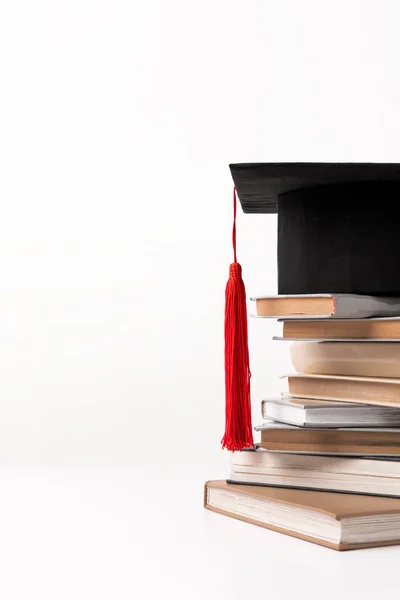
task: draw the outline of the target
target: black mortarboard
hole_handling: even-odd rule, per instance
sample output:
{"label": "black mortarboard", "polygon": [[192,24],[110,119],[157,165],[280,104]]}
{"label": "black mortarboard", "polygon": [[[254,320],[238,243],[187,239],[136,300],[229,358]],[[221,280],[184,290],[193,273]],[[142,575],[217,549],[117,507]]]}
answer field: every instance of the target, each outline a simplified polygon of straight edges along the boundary
{"label": "black mortarboard", "polygon": [[346,293],[373,295],[400,296],[400,164],[366,163],[248,163],[244,164],[231,164],[230,168],[240,202],[245,213],[278,213],[278,294]]}

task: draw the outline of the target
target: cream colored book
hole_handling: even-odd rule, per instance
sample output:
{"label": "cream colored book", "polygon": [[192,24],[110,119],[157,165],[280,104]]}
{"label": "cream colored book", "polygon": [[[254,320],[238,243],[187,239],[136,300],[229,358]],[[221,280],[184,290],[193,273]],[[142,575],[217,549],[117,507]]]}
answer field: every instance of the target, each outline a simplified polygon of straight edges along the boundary
{"label": "cream colored book", "polygon": [[289,349],[293,366],[297,372],[309,374],[353,376],[369,377],[400,378],[400,344],[388,342],[376,343],[341,342],[294,342]]}
{"label": "cream colored book", "polygon": [[207,481],[204,487],[204,507],[211,511],[336,550],[348,550],[381,546],[400,544],[400,499],[327,492],[269,487],[230,484],[225,481]]}

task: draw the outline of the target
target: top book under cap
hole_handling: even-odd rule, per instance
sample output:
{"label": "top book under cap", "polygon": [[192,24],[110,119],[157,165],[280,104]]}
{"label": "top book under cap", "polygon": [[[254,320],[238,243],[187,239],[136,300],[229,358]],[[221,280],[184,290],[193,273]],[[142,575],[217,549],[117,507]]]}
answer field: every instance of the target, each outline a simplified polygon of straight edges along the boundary
{"label": "top book under cap", "polygon": [[278,294],[350,294],[400,297],[400,163],[241,163],[229,165],[241,205],[245,213],[278,214],[278,239],[277,250],[278,272]]}

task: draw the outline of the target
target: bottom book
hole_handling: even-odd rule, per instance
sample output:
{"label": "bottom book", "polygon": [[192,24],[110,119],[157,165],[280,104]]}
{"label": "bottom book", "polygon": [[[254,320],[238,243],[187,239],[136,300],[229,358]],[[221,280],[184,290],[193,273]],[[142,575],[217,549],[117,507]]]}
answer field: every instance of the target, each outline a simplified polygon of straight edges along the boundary
{"label": "bottom book", "polygon": [[256,525],[340,551],[400,544],[400,499],[292,489],[263,487],[229,484],[224,481],[209,481],[205,483],[204,498],[204,505],[206,509]]}

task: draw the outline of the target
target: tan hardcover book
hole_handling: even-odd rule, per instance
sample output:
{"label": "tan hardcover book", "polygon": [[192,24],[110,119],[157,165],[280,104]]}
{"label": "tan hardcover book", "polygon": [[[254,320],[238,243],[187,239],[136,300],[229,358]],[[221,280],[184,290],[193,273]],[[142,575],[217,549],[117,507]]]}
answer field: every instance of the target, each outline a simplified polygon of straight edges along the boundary
{"label": "tan hardcover book", "polygon": [[355,377],[349,376],[322,375],[297,373],[287,376],[288,382],[289,394],[294,397],[301,398],[317,398],[323,400],[333,400],[354,403],[360,403],[376,405],[400,407],[400,379],[394,378]]}
{"label": "tan hardcover book", "polygon": [[381,546],[395,545],[400,543],[400,499],[282,488],[229,484],[224,481],[207,481],[204,488],[204,506],[208,510],[294,537],[340,551]]}
{"label": "tan hardcover book", "polygon": [[392,342],[373,343],[343,342],[296,342],[291,345],[290,351],[293,367],[298,373],[314,374],[393,378],[400,378],[400,345]]}
{"label": "tan hardcover book", "polygon": [[260,447],[269,450],[284,452],[297,452],[327,454],[336,453],[352,455],[385,456],[400,456],[400,428],[338,428],[334,429],[322,428],[307,428],[272,422],[267,422],[254,428],[261,433]]}
{"label": "tan hardcover book", "polygon": [[250,300],[256,301],[257,316],[273,318],[280,317],[302,318],[321,317],[329,319],[361,319],[373,317],[400,316],[400,298],[391,298],[346,294],[312,294],[310,295],[285,295],[254,297]]}
{"label": "tan hardcover book", "polygon": [[296,340],[308,339],[311,340],[379,340],[400,340],[400,319],[391,318],[376,319],[372,319],[322,320],[287,320],[283,321],[283,339]]}

